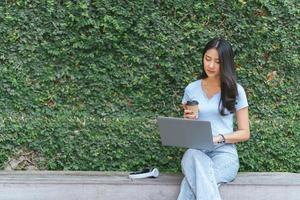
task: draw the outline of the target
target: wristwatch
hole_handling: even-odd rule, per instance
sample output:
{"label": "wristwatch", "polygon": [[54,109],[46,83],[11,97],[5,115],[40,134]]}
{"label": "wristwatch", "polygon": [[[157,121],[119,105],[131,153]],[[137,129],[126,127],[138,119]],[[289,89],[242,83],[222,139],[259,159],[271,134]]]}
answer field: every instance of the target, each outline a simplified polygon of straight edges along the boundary
{"label": "wristwatch", "polygon": [[218,142],[218,144],[222,144],[226,143],[226,140],[223,134],[219,134],[222,138],[222,140]]}

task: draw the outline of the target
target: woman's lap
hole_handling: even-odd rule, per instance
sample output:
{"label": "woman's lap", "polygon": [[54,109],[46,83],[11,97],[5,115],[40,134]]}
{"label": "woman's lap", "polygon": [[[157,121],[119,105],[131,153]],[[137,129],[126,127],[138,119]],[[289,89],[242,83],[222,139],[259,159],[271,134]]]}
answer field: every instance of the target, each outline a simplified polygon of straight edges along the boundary
{"label": "woman's lap", "polygon": [[187,161],[186,157],[196,157],[202,161],[205,162],[212,162],[208,165],[213,167],[215,178],[217,183],[224,183],[232,181],[236,176],[239,168],[239,164],[238,155],[230,152],[222,151],[222,148],[218,148],[217,150],[213,151],[204,151],[192,149],[188,149],[185,154],[182,160],[186,163],[182,163],[182,165],[188,165],[190,164],[185,162]]}

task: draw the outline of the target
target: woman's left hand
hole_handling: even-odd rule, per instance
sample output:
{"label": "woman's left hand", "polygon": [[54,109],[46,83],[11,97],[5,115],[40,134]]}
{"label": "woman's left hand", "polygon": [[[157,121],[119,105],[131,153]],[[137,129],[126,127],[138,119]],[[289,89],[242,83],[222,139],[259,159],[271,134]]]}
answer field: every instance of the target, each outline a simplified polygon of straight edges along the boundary
{"label": "woman's left hand", "polygon": [[214,144],[218,144],[218,141],[219,143],[222,139],[223,138],[219,135],[215,136],[213,136],[213,142]]}

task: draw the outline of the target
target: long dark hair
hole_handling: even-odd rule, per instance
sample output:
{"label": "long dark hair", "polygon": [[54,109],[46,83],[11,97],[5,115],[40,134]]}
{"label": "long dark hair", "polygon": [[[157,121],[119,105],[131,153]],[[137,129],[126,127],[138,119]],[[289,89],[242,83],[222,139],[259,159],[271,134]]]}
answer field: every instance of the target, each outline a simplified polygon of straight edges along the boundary
{"label": "long dark hair", "polygon": [[[203,61],[205,53],[210,49],[214,48],[217,50],[219,57],[220,66],[221,88],[221,98],[219,104],[219,111],[222,116],[228,115],[225,112],[225,108],[231,113],[235,112],[236,95],[237,96],[238,95],[237,88],[236,77],[236,73],[234,65],[234,54],[231,46],[230,43],[225,40],[221,38],[214,38],[206,44],[206,45],[203,52],[202,61]],[[204,64],[201,66],[203,67],[203,71],[201,75],[200,76],[201,79],[204,79],[208,77],[204,69]]]}

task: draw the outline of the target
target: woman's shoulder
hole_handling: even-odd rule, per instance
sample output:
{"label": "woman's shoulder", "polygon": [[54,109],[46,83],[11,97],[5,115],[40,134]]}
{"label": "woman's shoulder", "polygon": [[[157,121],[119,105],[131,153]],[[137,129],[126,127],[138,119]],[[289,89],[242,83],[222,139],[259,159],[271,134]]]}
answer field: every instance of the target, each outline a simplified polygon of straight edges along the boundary
{"label": "woman's shoulder", "polygon": [[244,90],[244,87],[239,83],[237,83],[237,90],[240,91]]}
{"label": "woman's shoulder", "polygon": [[197,80],[195,81],[194,81],[188,84],[186,87],[187,90],[192,90],[200,86],[200,81],[202,80]]}
{"label": "woman's shoulder", "polygon": [[240,94],[244,95],[242,94],[245,94],[245,90],[243,86],[241,84],[237,83],[237,89],[238,95]]}

